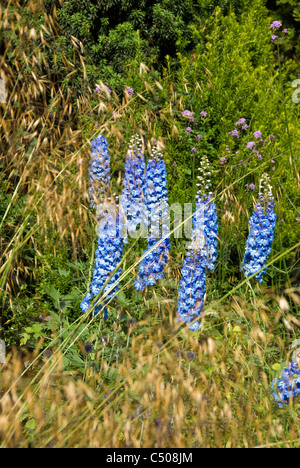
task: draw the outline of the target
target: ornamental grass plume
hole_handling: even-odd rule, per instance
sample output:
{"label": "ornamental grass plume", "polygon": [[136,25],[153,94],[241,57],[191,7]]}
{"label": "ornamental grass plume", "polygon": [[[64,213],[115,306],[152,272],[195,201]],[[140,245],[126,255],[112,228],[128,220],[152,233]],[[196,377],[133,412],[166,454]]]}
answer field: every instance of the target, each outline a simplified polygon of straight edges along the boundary
{"label": "ornamental grass plume", "polygon": [[279,407],[281,408],[283,407],[283,403],[287,404],[296,397],[300,394],[300,369],[297,362],[293,361],[288,363],[288,367],[283,370],[280,379],[275,378],[271,384],[272,393]]}
{"label": "ornamental grass plume", "polygon": [[259,195],[260,201],[256,203],[255,209],[250,219],[250,230],[246,245],[245,253],[242,266],[246,277],[247,277],[256,273],[255,277],[261,284],[267,267],[263,268],[270,254],[274,235],[274,230],[276,223],[276,215],[274,211],[274,199],[272,195],[272,188],[270,184],[270,180],[267,174],[263,174],[261,181],[260,180]]}
{"label": "ornamental grass plume", "polygon": [[[154,247],[156,243],[169,233],[169,216],[166,166],[161,153],[157,151],[156,145],[152,152],[152,156],[147,165],[146,186],[146,208],[151,221],[150,232],[148,239],[148,249],[144,252],[145,256],[139,265],[139,275],[135,282],[136,289],[143,291],[147,286],[151,286],[155,284],[157,280],[162,279],[164,275],[164,267],[167,262],[167,259],[170,248],[170,238],[166,237],[158,246]],[[160,227],[161,223],[161,236],[159,235]]]}
{"label": "ornamental grass plume", "polygon": [[206,269],[213,270],[217,255],[217,238],[218,226],[217,221],[216,206],[211,198],[212,192],[209,192],[211,185],[209,166],[209,162],[206,156],[204,156],[201,165],[197,183],[198,189],[196,197],[196,208],[193,217],[192,241],[184,261],[182,269],[182,275],[179,292],[178,310],[177,311],[179,320],[187,323],[192,331],[198,330],[200,326],[201,316],[204,310],[204,304],[206,289]]}
{"label": "ornamental grass plume", "polygon": [[100,135],[91,141],[91,154],[89,172],[89,188],[90,204],[91,208],[94,208],[102,202],[105,195],[108,191],[110,180],[110,159],[107,140],[101,135]]}
{"label": "ornamental grass plume", "polygon": [[137,133],[130,141],[129,150],[126,156],[125,165],[125,170],[122,195],[121,196],[121,217],[120,221],[123,232],[124,242],[128,243],[127,231],[131,236],[136,232],[138,225],[143,224],[143,211],[145,199],[146,167],[144,157],[142,150],[142,141]]}

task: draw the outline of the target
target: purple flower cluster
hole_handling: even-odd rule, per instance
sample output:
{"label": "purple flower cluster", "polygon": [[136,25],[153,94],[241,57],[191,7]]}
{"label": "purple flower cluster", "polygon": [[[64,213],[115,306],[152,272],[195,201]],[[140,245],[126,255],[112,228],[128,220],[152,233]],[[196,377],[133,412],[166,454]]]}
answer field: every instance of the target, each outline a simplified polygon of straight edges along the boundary
{"label": "purple flower cluster", "polygon": [[191,111],[187,110],[186,110],[182,112],[182,116],[189,119],[189,120],[194,121],[193,113]]}
{"label": "purple flower cluster", "polygon": [[279,407],[281,408],[283,407],[283,403],[287,405],[289,404],[290,400],[292,400],[300,394],[300,369],[298,365],[294,360],[288,364],[288,367],[283,370],[280,379],[275,378],[271,383],[271,387],[272,393]]}
{"label": "purple flower cluster", "polygon": [[126,87],[126,92],[131,98],[134,92],[134,90],[132,88],[128,87]]}
{"label": "purple flower cluster", "polygon": [[[276,20],[271,23],[270,28],[274,30],[278,30],[278,33],[281,27],[282,27],[282,23],[279,21]],[[274,34],[271,37],[271,41],[274,42],[277,38],[278,40],[278,35]],[[286,28],[282,30],[283,35],[284,34],[288,34],[288,30]]]}
{"label": "purple flower cluster", "polygon": [[[241,118],[235,123],[235,127],[241,127],[242,130],[247,130],[248,128],[248,124],[246,124],[246,120],[245,118]],[[239,132],[237,128],[236,128],[232,131],[228,132],[228,134],[237,138],[239,138],[240,137]]]}
{"label": "purple flower cluster", "polygon": [[282,25],[283,24],[278,21],[273,21],[270,26],[271,29],[277,29],[281,28]]}
{"label": "purple flower cluster", "polygon": [[261,131],[255,131],[253,134],[256,139],[257,139],[261,138],[262,134]]}
{"label": "purple flower cluster", "polygon": [[257,141],[251,141],[247,143],[246,148],[252,150],[252,151],[258,158],[259,159],[263,159],[262,155],[260,153],[257,149],[252,149],[256,146],[257,148],[260,144],[261,143],[265,143],[269,141],[267,140],[275,140],[275,136],[273,135],[269,135],[268,139],[263,140],[261,139],[262,133],[261,131],[255,131],[253,134]]}
{"label": "purple flower cluster", "polygon": [[99,94],[103,91],[109,94],[111,94],[111,89],[105,85],[99,86],[97,84],[95,90],[94,88],[94,93]]}
{"label": "purple flower cluster", "polygon": [[238,138],[239,138],[239,134],[237,129],[234,129],[234,130],[227,133],[229,134]]}
{"label": "purple flower cluster", "polygon": [[201,120],[205,120],[204,119],[207,115],[207,111],[202,111],[200,112],[201,118]]}

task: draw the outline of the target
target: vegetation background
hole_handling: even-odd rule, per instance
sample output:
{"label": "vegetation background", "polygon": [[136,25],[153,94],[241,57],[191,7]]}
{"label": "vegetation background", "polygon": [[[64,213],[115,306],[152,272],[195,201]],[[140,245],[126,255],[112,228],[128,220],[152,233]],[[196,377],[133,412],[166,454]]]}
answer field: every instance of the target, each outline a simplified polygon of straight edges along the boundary
{"label": "vegetation background", "polygon": [[[300,10],[297,1],[131,0],[71,1],[45,0],[2,0],[0,10],[0,73],[6,84],[7,102],[0,105],[0,252],[0,337],[7,344],[8,360],[0,369],[0,438],[2,446],[110,446],[145,447],[299,446],[299,402],[279,410],[274,402],[269,384],[291,358],[291,346],[299,336],[299,127],[300,105],[292,101],[293,81],[299,77],[299,32]],[[145,244],[129,242],[122,268],[126,273],[117,298],[110,303],[108,320],[83,320],[79,305],[90,283],[97,239],[95,215],[88,206],[88,171],[91,140],[101,132],[109,142],[112,172],[112,191],[121,192],[125,156],[130,138],[137,131],[144,141],[147,160],[152,137],[160,140],[168,170],[169,202],[192,203],[195,184],[195,171],[204,153],[210,159],[219,220],[219,254],[216,269],[207,279],[206,313],[199,334],[177,329],[175,320],[180,273],[185,251],[184,239],[174,239],[164,280],[143,295],[132,287]],[[259,180],[263,172],[270,174],[276,206],[277,223],[270,262],[262,286],[246,280],[240,270],[248,231],[248,223],[257,197]],[[262,160],[257,159],[246,146],[258,129],[263,135]],[[289,33],[272,42],[271,21],[280,20]],[[250,128],[237,139],[229,134],[239,118],[245,118]],[[186,134],[187,121],[182,118],[183,109],[193,111],[192,133]],[[93,352],[87,355],[83,344],[92,342]],[[127,85],[133,89],[132,98],[125,92]],[[95,93],[96,85],[104,91]],[[201,111],[208,113],[202,120]]]}

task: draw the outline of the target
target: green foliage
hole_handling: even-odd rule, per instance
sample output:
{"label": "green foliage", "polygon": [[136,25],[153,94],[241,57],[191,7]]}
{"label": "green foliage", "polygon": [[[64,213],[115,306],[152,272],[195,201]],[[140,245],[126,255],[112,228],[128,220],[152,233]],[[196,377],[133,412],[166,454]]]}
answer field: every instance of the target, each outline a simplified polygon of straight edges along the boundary
{"label": "green foliage", "polygon": [[[299,63],[300,49],[299,39],[300,35],[300,30],[299,26],[300,18],[300,8],[298,0],[277,0],[274,2],[267,2],[267,6],[272,11],[272,15],[275,20],[279,20],[283,23],[283,27],[288,29],[288,34],[284,41],[283,48],[284,53],[283,58],[292,57],[296,63]],[[295,69],[299,71],[299,67],[300,66],[296,65]]]}

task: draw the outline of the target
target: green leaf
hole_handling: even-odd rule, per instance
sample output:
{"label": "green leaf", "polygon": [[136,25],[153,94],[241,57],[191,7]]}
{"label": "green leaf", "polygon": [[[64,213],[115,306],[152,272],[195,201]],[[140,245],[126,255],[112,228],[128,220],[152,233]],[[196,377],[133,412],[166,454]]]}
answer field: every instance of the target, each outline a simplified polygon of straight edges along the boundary
{"label": "green leaf", "polygon": [[37,425],[36,424],[35,420],[34,419],[30,419],[30,420],[26,422],[25,427],[27,429],[31,430],[35,430]]}

